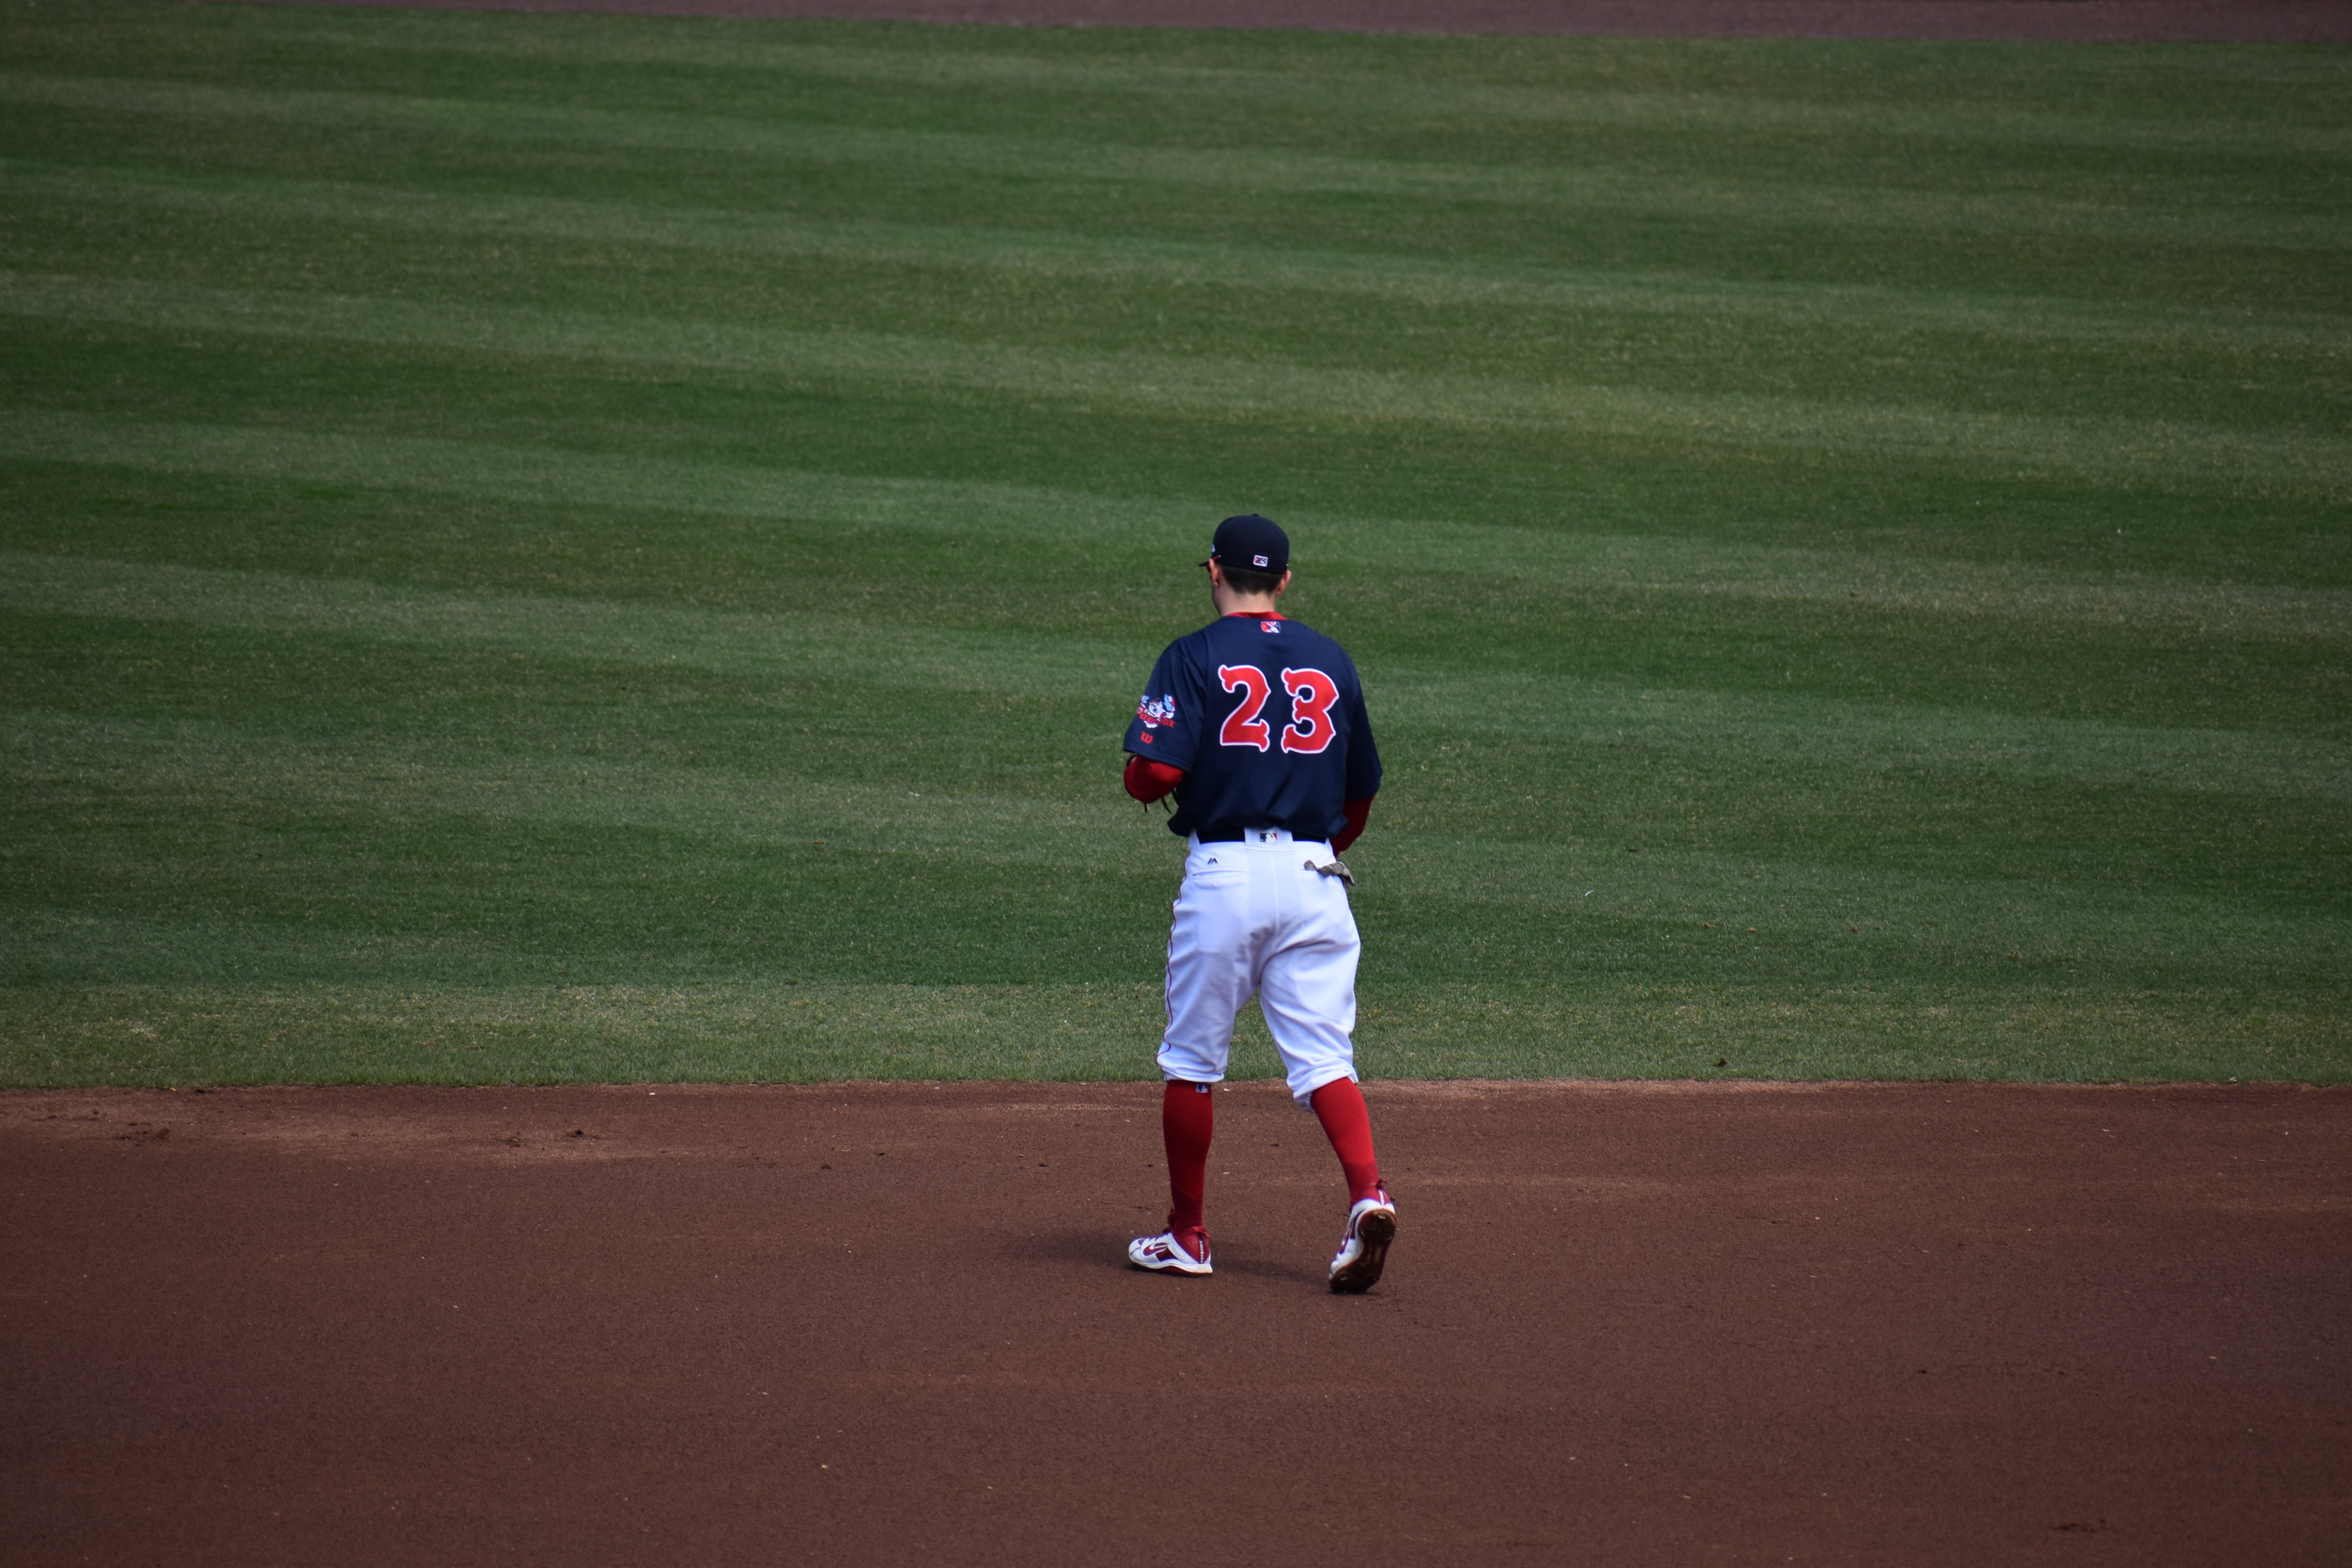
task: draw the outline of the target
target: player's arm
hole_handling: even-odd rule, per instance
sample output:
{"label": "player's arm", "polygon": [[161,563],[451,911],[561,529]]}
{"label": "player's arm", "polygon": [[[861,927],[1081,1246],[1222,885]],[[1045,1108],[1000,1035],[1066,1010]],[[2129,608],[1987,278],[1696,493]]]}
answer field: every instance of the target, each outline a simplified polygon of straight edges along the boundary
{"label": "player's arm", "polygon": [[1344,700],[1349,738],[1345,786],[1348,796],[1342,806],[1346,826],[1331,839],[1335,853],[1343,853],[1364,831],[1374,797],[1381,784],[1382,771],[1365,707],[1360,683],[1351,664],[1348,667]]}
{"label": "player's arm", "polygon": [[1173,791],[1186,778],[1185,771],[1141,755],[1130,753],[1128,757],[1123,780],[1126,790],[1134,799],[1146,804],[1157,801]]}
{"label": "player's arm", "polygon": [[1127,731],[1124,747],[1128,754],[1123,781],[1127,792],[1139,802],[1150,804],[1168,795],[1184,782],[1193,757],[1193,724],[1200,710],[1198,683],[1179,642],[1165,649],[1152,670],[1149,686]]}

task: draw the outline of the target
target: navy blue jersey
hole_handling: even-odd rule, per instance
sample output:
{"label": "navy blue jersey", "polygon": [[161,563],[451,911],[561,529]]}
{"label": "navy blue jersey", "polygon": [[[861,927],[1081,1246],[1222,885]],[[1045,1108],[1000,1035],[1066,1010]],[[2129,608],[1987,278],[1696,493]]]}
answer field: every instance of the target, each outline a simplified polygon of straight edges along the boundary
{"label": "navy blue jersey", "polygon": [[1124,744],[1127,752],[1186,771],[1169,826],[1175,834],[1232,835],[1245,827],[1279,826],[1306,840],[1327,840],[1345,825],[1344,803],[1375,795],[1382,775],[1356,670],[1340,645],[1293,619],[1234,614],[1171,644],[1159,658]]}

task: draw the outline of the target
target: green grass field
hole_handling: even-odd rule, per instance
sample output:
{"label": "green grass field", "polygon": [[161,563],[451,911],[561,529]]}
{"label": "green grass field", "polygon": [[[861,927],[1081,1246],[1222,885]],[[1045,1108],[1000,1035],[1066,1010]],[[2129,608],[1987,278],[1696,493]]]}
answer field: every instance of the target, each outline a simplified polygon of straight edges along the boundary
{"label": "green grass field", "polygon": [[[1004,29],[12,3],[0,6],[0,1084],[1149,1076],[1177,844],[1117,787],[1119,737],[1157,648],[1207,616],[1198,562],[1216,518],[1261,509],[1294,535],[1294,612],[1355,650],[1390,770],[1358,867],[1368,1074],[2352,1079],[2352,53],[2303,48],[1628,42]],[[1273,1068],[1253,1016],[1239,1070]]]}

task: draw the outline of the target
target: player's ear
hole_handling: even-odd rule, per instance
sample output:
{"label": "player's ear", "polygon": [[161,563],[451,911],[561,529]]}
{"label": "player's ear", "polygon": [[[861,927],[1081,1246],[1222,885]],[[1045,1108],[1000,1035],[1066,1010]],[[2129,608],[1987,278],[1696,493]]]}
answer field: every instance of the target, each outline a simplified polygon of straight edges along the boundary
{"label": "player's ear", "polygon": [[1277,597],[1286,593],[1291,582],[1292,574],[1286,568],[1273,592]]}

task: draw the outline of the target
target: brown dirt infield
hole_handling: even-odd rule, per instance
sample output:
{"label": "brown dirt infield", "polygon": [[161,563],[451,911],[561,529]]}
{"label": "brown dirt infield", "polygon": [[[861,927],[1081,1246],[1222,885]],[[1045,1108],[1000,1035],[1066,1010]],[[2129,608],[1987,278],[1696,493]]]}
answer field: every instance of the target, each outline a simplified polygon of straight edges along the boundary
{"label": "brown dirt infield", "polygon": [[1775,37],[2095,41],[2149,40],[2352,43],[2352,4],[2345,0],[259,0],[268,4],[332,4],[432,8],[619,13],[995,24],[1275,28],[1411,33],[1606,36],[1644,37]]}
{"label": "brown dirt infield", "polygon": [[1321,1289],[1342,1194],[1319,1130],[1268,1084],[1223,1094],[1212,1197],[1220,1272],[1195,1281],[1127,1270],[1120,1244],[1161,1206],[1154,1085],[72,1091],[1,1095],[1,1496],[12,1563],[2341,1563],[2352,1521],[2352,1091],[2279,1089],[1379,1083],[1370,1098],[1405,1224],[1387,1281],[1360,1300]]}

